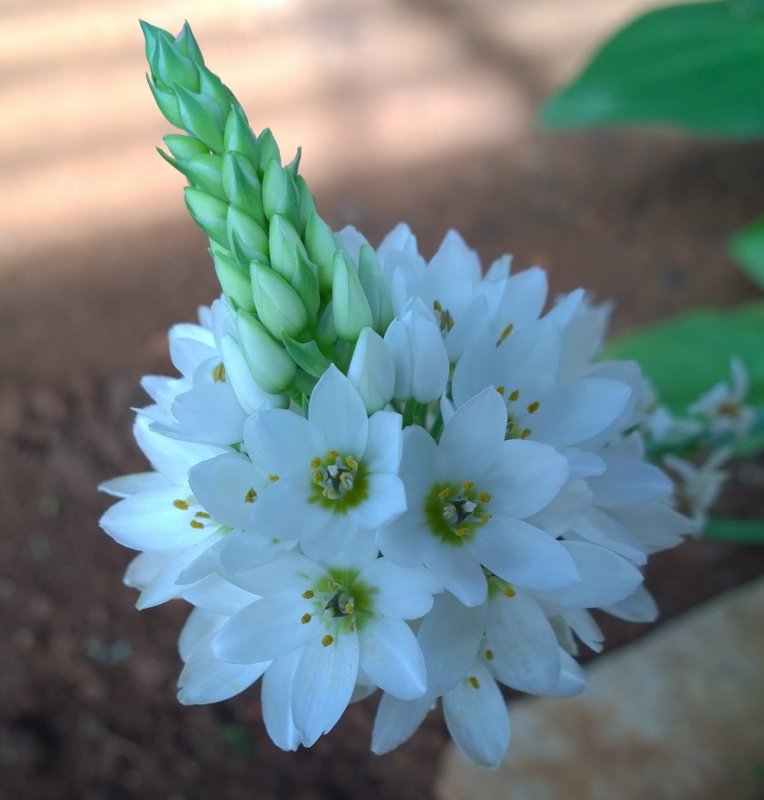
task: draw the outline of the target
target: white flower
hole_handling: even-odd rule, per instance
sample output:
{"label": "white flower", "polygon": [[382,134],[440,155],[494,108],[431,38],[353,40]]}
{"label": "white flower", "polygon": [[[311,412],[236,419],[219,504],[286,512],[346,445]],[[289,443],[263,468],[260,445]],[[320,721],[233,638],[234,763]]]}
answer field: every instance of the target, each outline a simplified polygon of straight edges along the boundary
{"label": "white flower", "polygon": [[362,398],[351,382],[332,365],[318,382],[311,395],[307,418],[288,410],[266,410],[250,418],[245,426],[244,439],[248,455],[259,472],[268,476],[269,483],[251,506],[250,527],[282,539],[298,539],[304,552],[312,558],[321,558],[347,547],[361,530],[373,530],[387,523],[404,511],[406,506],[404,486],[398,475],[401,447],[401,417],[394,412],[380,411],[368,417]]}
{"label": "white flower", "polygon": [[398,698],[411,699],[423,695],[427,689],[424,660],[413,632],[405,620],[421,617],[432,607],[432,594],[441,588],[424,570],[403,569],[379,557],[371,535],[359,538],[350,548],[318,563],[292,552],[269,564],[236,574],[236,583],[261,597],[231,617],[221,628],[211,644],[214,656],[237,664],[254,664],[270,661],[263,684],[263,704],[274,727],[276,744],[292,750],[300,743],[309,746],[334,726],[352,697],[356,684],[379,686]]}
{"label": "white flower", "polygon": [[744,362],[738,357],[733,357],[730,367],[731,379],[729,383],[723,382],[718,383],[691,405],[688,412],[696,415],[707,424],[711,433],[716,435],[731,434],[737,437],[744,437],[749,433],[754,421],[755,415],[754,409],[745,403],[750,385],[750,379]]}
{"label": "white flower", "polygon": [[505,402],[491,386],[459,408],[446,425],[438,445],[426,431],[416,425],[405,429],[401,474],[406,486],[409,511],[377,533],[381,551],[393,560],[405,566],[425,565],[466,605],[479,605],[485,600],[487,587],[484,569],[520,586],[542,589],[560,588],[578,581],[578,572],[568,552],[553,536],[523,520],[548,506],[568,478],[568,461],[547,445],[519,440],[505,440],[507,421]]}
{"label": "white flower", "polygon": [[700,466],[680,457],[669,455],[664,456],[664,464],[677,475],[679,480],[675,490],[677,497],[687,508],[694,522],[696,531],[702,531],[708,519],[708,512],[718,497],[729,476],[727,472],[719,468],[733,455],[728,447],[721,447],[710,454]]}

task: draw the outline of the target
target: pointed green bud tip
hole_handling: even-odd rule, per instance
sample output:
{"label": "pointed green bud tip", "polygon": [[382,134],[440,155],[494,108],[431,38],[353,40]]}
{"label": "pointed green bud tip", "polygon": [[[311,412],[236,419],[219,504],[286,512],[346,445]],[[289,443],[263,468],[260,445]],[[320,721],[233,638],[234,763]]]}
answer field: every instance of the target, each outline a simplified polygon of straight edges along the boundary
{"label": "pointed green bud tip", "polygon": [[239,208],[265,229],[266,223],[262,205],[262,191],[260,182],[255,168],[247,157],[238,152],[226,151],[223,156],[222,163],[222,181],[228,198],[231,204]]}
{"label": "pointed green bud tip", "polygon": [[308,254],[318,268],[318,278],[320,290],[325,293],[332,288],[334,265],[334,256],[338,249],[333,232],[315,210],[308,217],[305,232],[305,244]]}
{"label": "pointed green bud tip", "polygon": [[199,89],[199,75],[198,68],[191,59],[183,55],[177,47],[174,41],[165,36],[160,36],[157,41],[154,56],[154,60],[151,64],[153,76],[167,86],[178,85],[196,93]]}
{"label": "pointed green bud tip", "polygon": [[269,247],[271,264],[274,270],[291,283],[295,277],[298,261],[297,251],[304,251],[304,246],[294,226],[288,218],[278,214],[271,217],[269,229]]}
{"label": "pointed green bud tip", "polygon": [[201,142],[195,138],[180,134],[169,134],[163,137],[163,141],[173,156],[177,159],[187,159],[195,156],[209,153],[209,149]]}
{"label": "pointed green bud tip", "polygon": [[261,133],[257,140],[258,148],[258,170],[259,174],[264,175],[265,170],[271,160],[275,160],[280,166],[281,162],[280,150],[277,143],[270,129],[265,128]]}
{"label": "pointed green bud tip", "polygon": [[358,275],[365,294],[369,302],[374,322],[374,327],[377,331],[384,332],[394,316],[389,284],[385,277],[374,250],[367,242],[360,247]]}
{"label": "pointed green bud tip", "polygon": [[250,277],[242,271],[235,261],[216,248],[212,248],[211,253],[214,263],[215,271],[223,292],[229,299],[237,310],[242,309],[249,312],[255,311],[255,307]]}
{"label": "pointed green bud tip", "polygon": [[262,188],[263,207],[266,216],[269,220],[277,214],[281,215],[289,219],[295,226],[299,225],[299,200],[296,186],[289,170],[280,166],[274,158],[268,164],[263,175]]}
{"label": "pointed green bud tip", "polygon": [[224,144],[226,152],[236,152],[249,160],[256,170],[259,163],[258,147],[257,140],[247,121],[245,113],[238,103],[234,103],[227,118],[224,133]]}
{"label": "pointed green bud tip", "polygon": [[182,128],[201,141],[212,151],[216,153],[223,153],[223,131],[224,119],[218,106],[212,99],[204,94],[192,92],[181,85],[175,85],[175,91]]}
{"label": "pointed green bud tip", "polygon": [[204,66],[204,61],[202,53],[187,20],[186,19],[179,34],[174,38],[179,51],[185,56],[190,59],[198,66]]}
{"label": "pointed green bud tip", "polygon": [[369,303],[365,295],[356,269],[351,266],[341,251],[336,251],[334,258],[334,264],[332,288],[332,296],[334,323],[338,337],[349,342],[355,342],[364,327],[373,327],[373,319]]}
{"label": "pointed green bud tip", "polygon": [[190,214],[195,221],[212,240],[224,248],[228,249],[228,241],[226,221],[228,207],[226,203],[194,187],[186,187],[184,194],[185,201]]}
{"label": "pointed green bud tip", "polygon": [[271,269],[253,260],[251,267],[252,292],[258,316],[262,323],[275,338],[283,342],[285,336],[296,337],[307,327],[308,317],[304,304],[295,290],[279,275]]}
{"label": "pointed green bud tip", "polygon": [[357,341],[347,373],[349,379],[355,385],[362,397],[367,410],[370,415],[383,408],[392,400],[395,387],[396,372],[392,354],[382,338],[370,328],[364,328]]}
{"label": "pointed green bud tip", "polygon": [[293,383],[297,373],[297,367],[284,348],[274,340],[260,322],[247,312],[240,310],[237,314],[237,334],[248,366],[253,377],[265,392],[278,394],[288,389]]}

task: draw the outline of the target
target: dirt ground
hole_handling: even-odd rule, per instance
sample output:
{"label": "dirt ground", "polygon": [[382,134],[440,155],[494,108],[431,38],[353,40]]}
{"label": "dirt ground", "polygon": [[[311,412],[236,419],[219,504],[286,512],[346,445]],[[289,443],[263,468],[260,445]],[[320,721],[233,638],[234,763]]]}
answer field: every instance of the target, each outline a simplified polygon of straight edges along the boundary
{"label": "dirt ground", "polygon": [[[258,798],[427,800],[447,737],[440,716],[434,715],[408,744],[381,759],[367,752],[376,699],[352,707],[334,731],[310,750],[284,754],[272,745],[262,729],[257,688],[227,703],[186,709],[175,701],[177,635],[188,610],[179,603],[140,613],[120,578],[131,556],[100,532],[96,521],[110,502],[94,488],[104,478],[146,468],[131,439],[131,407],[146,403],[137,383],[142,374],[170,373],[165,330],[217,294],[204,239],[183,212],[179,180],[151,150],[167,131],[142,84],[141,44],[133,22],[139,14],[174,28],[188,15],[213,67],[242,95],[255,125],[273,125],[283,143],[303,142],[306,169],[324,215],[336,228],[352,221],[375,242],[401,218],[411,224],[429,255],[449,226],[457,227],[487,262],[509,249],[518,269],[538,262],[548,268],[553,292],[583,286],[618,303],[613,325],[619,331],[701,304],[724,307],[756,297],[756,289],[736,272],[724,253],[727,236],[764,209],[764,149],[758,144],[693,141],[665,131],[602,131],[562,136],[534,130],[532,112],[607,29],[629,17],[643,2],[459,2],[376,3],[326,2],[232,3],[233,14],[205,11],[202,2],[166,3],[152,16],[135,1],[8,0],[0,5],[0,96],[12,110],[0,133],[0,342],[0,798],[12,800],[156,798],[175,800]],[[652,561],[647,579],[667,618],[764,572],[764,550],[693,541]],[[740,465],[724,511],[761,515],[761,464]],[[605,621],[610,647],[646,633],[645,627]],[[256,66],[278,56],[283,72],[267,83]],[[263,56],[258,43],[276,43]],[[317,29],[324,50],[315,55]]]}

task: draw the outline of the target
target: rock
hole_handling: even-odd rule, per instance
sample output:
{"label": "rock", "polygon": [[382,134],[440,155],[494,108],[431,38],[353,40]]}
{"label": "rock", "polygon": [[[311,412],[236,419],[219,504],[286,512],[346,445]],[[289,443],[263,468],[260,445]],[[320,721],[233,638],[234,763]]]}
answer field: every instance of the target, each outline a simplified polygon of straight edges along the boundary
{"label": "rock", "polygon": [[764,579],[759,579],[700,606],[623,649],[601,658],[588,668],[590,682],[583,694],[571,699],[530,698],[511,703],[512,739],[506,760],[495,772],[470,765],[453,746],[447,751],[437,789],[442,800],[693,800],[755,800],[764,759]]}

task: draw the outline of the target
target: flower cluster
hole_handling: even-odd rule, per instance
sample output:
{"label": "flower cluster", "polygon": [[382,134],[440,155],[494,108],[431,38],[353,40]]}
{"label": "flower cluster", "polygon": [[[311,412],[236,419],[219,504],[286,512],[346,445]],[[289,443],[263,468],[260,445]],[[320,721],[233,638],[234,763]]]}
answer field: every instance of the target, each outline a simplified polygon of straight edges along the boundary
{"label": "flower cluster", "polygon": [[138,411],[134,434],[153,471],[107,481],[102,488],[119,499],[100,520],[110,537],[140,552],[128,568],[125,582],[138,589],[141,609],[181,597],[194,607],[180,636],[182,703],[210,703],[232,697],[262,678],[262,717],[272,740],[284,750],[311,745],[334,726],[350,702],[381,692],[371,748],[381,754],[404,742],[441,699],[447,727],[460,748],[479,764],[496,765],[509,745],[509,720],[499,685],[535,694],[565,696],[580,691],[586,679],[576,660],[577,640],[598,651],[603,641],[591,608],[633,621],[650,621],[657,611],[640,572],[650,553],[676,545],[693,524],[672,508],[672,482],[657,468],[645,463],[641,436],[643,380],[635,363],[595,361],[609,315],[578,290],[549,304],[545,271],[535,267],[512,274],[507,256],[485,270],[458,234],[450,231],[430,262],[421,256],[410,228],[400,224],[375,250],[354,228],[334,234],[319,216],[296,161],[284,167],[271,133],[253,134],[236,100],[207,68],[187,25],[177,38],[145,24],[152,90],[164,115],[187,134],[166,137],[171,161],[191,182],[185,197],[193,217],[208,234],[223,296],[200,312],[199,324],[176,325],[169,332],[170,355],[180,377],[146,377],[142,383],[153,403]]}

